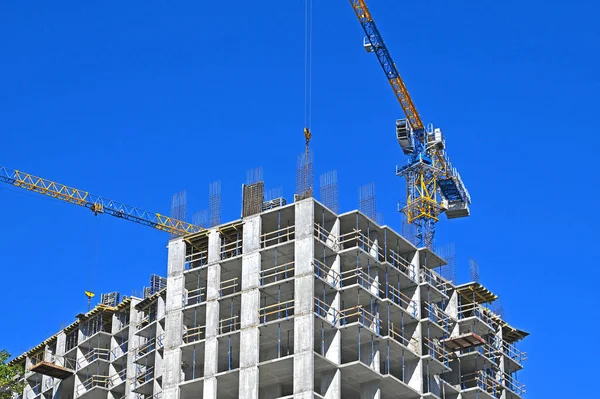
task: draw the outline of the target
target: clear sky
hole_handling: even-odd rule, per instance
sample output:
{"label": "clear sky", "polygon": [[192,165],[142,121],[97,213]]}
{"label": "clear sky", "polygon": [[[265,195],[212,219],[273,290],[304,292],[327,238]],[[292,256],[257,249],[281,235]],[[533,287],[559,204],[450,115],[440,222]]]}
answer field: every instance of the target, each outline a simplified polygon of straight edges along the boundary
{"label": "clear sky", "polygon": [[[0,7],[0,165],[29,172],[157,212],[169,213],[171,194],[186,188],[189,214],[207,207],[209,182],[222,180],[224,221],[239,218],[241,190],[248,169],[263,166],[266,188],[281,187],[289,202],[293,199],[296,158],[303,150],[304,1],[300,0],[250,2],[232,0],[225,2],[160,1],[36,2],[3,1]],[[588,364],[599,356],[591,334],[599,326],[594,303],[599,279],[596,256],[598,144],[597,114],[599,85],[598,8],[593,1],[369,1],[371,10],[424,121],[443,128],[449,152],[474,200],[471,218],[438,222],[437,244],[456,243],[459,283],[468,281],[468,258],[478,260],[482,282],[501,297],[509,323],[532,333],[520,346],[530,357],[518,379],[526,384],[529,398],[566,397],[573,392],[566,387],[592,371]],[[87,306],[83,291],[132,293],[148,283],[151,272],[165,275],[168,234],[107,216],[95,217],[84,209],[4,185],[1,189],[0,269],[2,273],[0,344],[16,356],[71,322]],[[395,139],[394,120],[403,116],[375,57],[362,49],[363,33],[347,1],[314,1],[313,120],[315,176],[333,169],[338,170],[341,211],[357,208],[358,186],[374,181],[377,189],[377,208],[389,225],[400,230],[396,203],[404,196],[404,182],[394,175],[394,167],[406,161]]]}

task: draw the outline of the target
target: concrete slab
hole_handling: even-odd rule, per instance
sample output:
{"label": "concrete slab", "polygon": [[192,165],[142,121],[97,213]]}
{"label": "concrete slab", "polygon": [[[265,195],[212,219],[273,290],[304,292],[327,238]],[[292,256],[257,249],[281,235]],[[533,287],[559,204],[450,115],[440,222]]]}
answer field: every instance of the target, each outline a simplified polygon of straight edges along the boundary
{"label": "concrete slab", "polygon": [[477,387],[473,387],[475,388],[471,388],[463,390],[462,389],[461,398],[464,399],[496,399],[494,396],[483,390]]}
{"label": "concrete slab", "polygon": [[239,370],[234,370],[221,373],[216,375],[218,389],[217,390],[217,399],[239,399],[239,374]]}
{"label": "concrete slab", "polygon": [[198,398],[202,397],[203,393],[203,389],[204,381],[202,377],[198,379],[190,380],[179,384],[180,393],[180,397],[184,398],[188,397],[193,398]]}
{"label": "concrete slab", "polygon": [[493,334],[494,332],[493,328],[488,324],[483,321],[478,317],[474,316],[463,318],[458,320],[459,330],[459,334],[466,334],[471,332],[476,334],[481,337],[484,337],[489,334]]}
{"label": "concrete slab", "polygon": [[293,382],[294,370],[293,372],[294,362],[293,355],[266,361],[259,363],[259,379],[261,388],[276,384],[281,385],[282,395],[280,396],[293,395]]}
{"label": "concrete slab", "polygon": [[399,397],[409,399],[414,399],[422,397],[417,391],[412,388],[407,384],[403,382],[399,379],[392,375],[385,375],[381,381],[380,385],[382,397],[387,398],[395,398]]}
{"label": "concrete slab", "polygon": [[342,387],[342,398],[351,397],[360,397],[361,391],[361,385],[367,383],[374,381],[379,381],[383,379],[383,375],[375,371],[360,361],[356,361],[343,364],[340,367],[343,382]]}
{"label": "concrete slab", "polygon": [[436,287],[430,284],[426,280],[418,284],[421,288],[421,300],[431,303],[437,303],[443,301],[449,301],[449,296]]}
{"label": "concrete slab", "polygon": [[461,373],[465,374],[469,374],[478,370],[482,370],[485,368],[489,368],[496,365],[495,361],[483,355],[477,351],[473,351],[471,352],[458,355],[458,359],[460,360],[461,364]]}
{"label": "concrete slab", "polygon": [[451,371],[451,368],[440,361],[434,357],[427,354],[422,357],[424,370],[429,369],[429,375],[440,374]]}

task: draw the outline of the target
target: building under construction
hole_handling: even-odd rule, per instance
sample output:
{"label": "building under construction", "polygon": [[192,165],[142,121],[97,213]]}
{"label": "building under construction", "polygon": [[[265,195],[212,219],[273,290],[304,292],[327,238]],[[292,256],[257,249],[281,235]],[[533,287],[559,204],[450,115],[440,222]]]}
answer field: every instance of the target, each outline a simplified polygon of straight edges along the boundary
{"label": "building under construction", "polygon": [[208,399],[341,398],[347,399],[420,398],[491,398],[514,399],[523,397],[524,388],[516,379],[526,357],[514,345],[528,334],[511,326],[487,306],[498,298],[478,282],[457,285],[437,272],[447,262],[427,247],[417,248],[406,238],[357,210],[339,214],[312,198],[297,198],[291,205],[282,200],[256,203],[261,187],[245,186],[242,218],[168,241],[167,283],[156,276],[143,298],[129,297],[121,299],[118,294],[104,295],[102,302],[62,330],[11,362],[25,365],[26,387],[21,398],[142,399]]}
{"label": "building under construction", "polygon": [[[470,216],[471,198],[457,169],[450,163],[441,129],[423,122],[364,0],[349,0],[365,35],[363,44],[366,51],[375,54],[406,117],[395,121],[395,137],[409,162],[396,168],[396,175],[406,179],[406,201],[399,208],[407,220],[401,235],[384,224],[375,209],[374,184],[359,189],[359,209],[339,214],[336,172],[321,176],[321,201],[314,200],[310,121],[310,78],[305,80],[305,152],[299,157],[296,175],[296,196],[290,205],[281,195],[266,195],[260,171],[251,172],[243,188],[241,219],[222,224],[220,182],[210,183],[209,211],[199,215],[194,223],[185,222],[185,191],[173,199],[172,218],[153,213],[23,172],[0,167],[0,182],[85,207],[97,214],[104,213],[171,233],[168,249],[167,278],[154,277],[143,295],[121,298],[117,292],[103,295],[99,304],[53,336],[10,362],[25,366],[23,399],[235,399],[317,398],[346,399],[438,398],[443,399],[522,399],[525,388],[516,379],[526,357],[514,345],[528,334],[505,323],[502,313],[489,308],[498,298],[475,279],[460,286],[442,270],[449,260],[432,250],[435,225],[444,213],[448,219]],[[306,35],[312,38],[312,22],[308,22]]]}

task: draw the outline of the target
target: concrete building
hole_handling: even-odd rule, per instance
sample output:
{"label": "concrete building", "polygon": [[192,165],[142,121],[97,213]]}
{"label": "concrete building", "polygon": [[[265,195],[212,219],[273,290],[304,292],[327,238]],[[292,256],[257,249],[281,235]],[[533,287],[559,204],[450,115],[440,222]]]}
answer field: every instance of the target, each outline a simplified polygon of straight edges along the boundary
{"label": "concrete building", "polygon": [[189,236],[172,239],[168,245],[167,287],[143,299],[130,297],[113,306],[98,305],[65,329],[11,362],[25,364],[27,385],[22,398],[145,399],[227,399],[324,398],[331,399],[438,398],[461,399],[488,398],[519,399],[525,390],[515,377],[526,357],[514,345],[528,334],[512,327],[486,306],[497,297],[477,282],[457,286],[434,271],[446,262],[428,248],[417,248],[387,226],[380,226],[357,210],[337,215],[311,197],[255,214]]}

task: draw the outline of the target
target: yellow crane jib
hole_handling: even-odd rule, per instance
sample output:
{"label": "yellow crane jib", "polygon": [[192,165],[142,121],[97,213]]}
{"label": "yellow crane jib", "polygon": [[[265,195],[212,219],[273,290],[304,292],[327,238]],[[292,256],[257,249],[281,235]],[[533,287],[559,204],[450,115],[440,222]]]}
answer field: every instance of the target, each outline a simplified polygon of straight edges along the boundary
{"label": "yellow crane jib", "polygon": [[128,205],[46,179],[26,173],[0,166],[0,182],[41,194],[90,209],[95,214],[104,213],[138,223],[181,236],[202,231],[205,229],[192,224]]}

